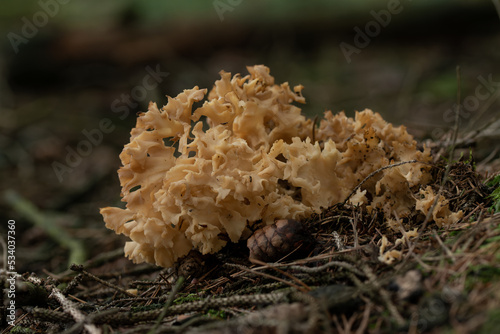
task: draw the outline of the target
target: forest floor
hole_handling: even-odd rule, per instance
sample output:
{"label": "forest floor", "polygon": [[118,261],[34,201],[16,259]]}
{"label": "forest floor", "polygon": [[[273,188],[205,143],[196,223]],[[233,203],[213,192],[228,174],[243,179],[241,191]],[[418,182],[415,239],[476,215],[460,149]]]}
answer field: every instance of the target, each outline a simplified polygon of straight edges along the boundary
{"label": "forest floor", "polygon": [[[5,56],[0,63],[0,185],[0,234],[7,243],[9,231],[15,231],[15,303],[15,327],[9,325],[8,293],[2,295],[0,306],[2,333],[77,333],[81,332],[124,333],[329,333],[491,333],[500,327],[500,204],[499,183],[500,159],[498,111],[500,104],[499,36],[490,28],[499,18],[477,19],[490,9],[484,5],[476,10],[447,11],[426,18],[425,27],[409,35],[411,24],[421,21],[421,16],[394,18],[394,24],[347,64],[338,43],[353,40],[353,23],[343,21],[334,26],[329,19],[285,24],[218,25],[211,30],[202,22],[159,28],[142,28],[127,11],[119,24],[103,32],[53,28],[44,30],[14,57]],[[432,187],[449,201],[451,208],[464,211],[464,217],[456,224],[442,228],[420,216],[405,224],[407,230],[418,228],[419,236],[401,239],[402,244],[394,245],[400,235],[386,229],[383,214],[370,215],[361,209],[338,204],[302,222],[315,241],[314,250],[299,258],[287,257],[276,263],[249,262],[246,243],[231,244],[212,257],[189,256],[171,271],[148,264],[135,265],[123,256],[124,238],[105,228],[98,208],[119,205],[118,155],[127,142],[138,112],[146,109],[149,101],[166,104],[165,94],[173,96],[196,85],[209,88],[222,70],[245,74],[245,65],[267,64],[278,81],[304,85],[305,113],[310,119],[328,109],[352,116],[355,110],[372,109],[394,124],[404,124],[420,143],[431,147],[434,154]],[[165,73],[156,87],[124,109],[122,94],[131,94],[152,68]],[[457,141],[451,140],[456,120],[448,113],[455,108],[458,83],[462,101],[482,97],[472,113],[462,110]],[[98,131],[104,118],[112,121],[113,131],[96,138],[87,155],[76,160],[71,155],[87,138],[85,133]],[[391,242],[386,251],[400,250],[400,258],[390,265],[379,261],[382,234]],[[4,257],[0,283],[7,293],[12,285]],[[54,170],[55,161],[70,167],[63,172]],[[456,66],[461,65],[461,78],[456,76]],[[448,156],[453,143],[455,156]],[[475,17],[470,22],[459,17]]]}
{"label": "forest floor", "polygon": [[[307,233],[313,237],[315,247],[307,256],[299,258],[290,255],[275,263],[266,263],[249,259],[246,243],[230,244],[216,255],[206,257],[192,252],[173,269],[164,269],[147,264],[132,265],[124,258],[121,245],[115,249],[111,240],[99,254],[81,265],[70,264],[64,272],[52,273],[41,264],[41,273],[25,273],[16,279],[16,302],[15,327],[9,327],[3,332],[20,333],[97,333],[99,329],[104,333],[359,333],[392,333],[398,332],[421,333],[490,333],[499,326],[500,292],[500,214],[493,211],[500,206],[500,176],[486,182],[474,169],[473,161],[463,159],[448,166],[441,158],[433,168],[435,189],[448,199],[452,210],[462,209],[465,215],[458,223],[440,228],[425,219],[414,217],[403,225],[408,230],[419,226],[419,235],[405,238],[400,245],[395,241],[400,234],[387,227],[382,213],[370,215],[358,208],[342,205],[336,205],[304,221]],[[11,194],[11,204],[32,219],[48,219],[22,199]],[[396,262],[388,264],[380,260],[381,235],[388,237],[389,245],[385,251],[397,251]],[[70,258],[79,250],[76,245],[71,250]],[[1,275],[4,285],[9,275]]]}

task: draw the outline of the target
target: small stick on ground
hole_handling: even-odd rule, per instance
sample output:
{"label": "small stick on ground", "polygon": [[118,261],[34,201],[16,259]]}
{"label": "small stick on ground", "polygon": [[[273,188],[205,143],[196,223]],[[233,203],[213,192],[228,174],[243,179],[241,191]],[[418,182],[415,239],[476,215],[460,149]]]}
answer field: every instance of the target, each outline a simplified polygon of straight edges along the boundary
{"label": "small stick on ground", "polygon": [[378,173],[386,169],[387,169],[400,166],[405,164],[414,163],[419,163],[426,164],[428,163],[417,161],[419,160],[409,160],[411,161],[406,161],[400,162],[382,167],[376,170],[371,173],[355,187],[347,197],[342,203],[343,207],[348,201],[364,183],[372,177]]}
{"label": "small stick on ground", "polygon": [[235,264],[229,263],[227,263],[223,265],[225,266],[234,267],[239,269],[253,274],[257,276],[260,276],[275,280],[290,286],[300,291],[304,292],[304,288],[298,285],[294,284],[293,283],[280,278],[272,275],[253,270],[242,265]]}
{"label": "small stick on ground", "polygon": [[67,299],[56,287],[52,287],[52,291],[49,297],[53,297],[61,304],[63,308],[76,322],[75,329],[83,325],[83,327],[88,333],[93,334],[100,334],[102,330],[98,329],[94,324],[85,323],[87,322],[85,315],[78,310],[74,303]]}
{"label": "small stick on ground", "polygon": [[72,270],[80,273],[87,277],[88,277],[97,282],[101,284],[111,288],[132,298],[136,298],[137,296],[115,285],[103,280],[100,278],[92,274],[84,269],[83,266],[79,265],[72,264],[70,268]]}
{"label": "small stick on ground", "polygon": [[288,277],[294,281],[302,286],[305,290],[305,292],[307,292],[311,290],[311,288],[299,279],[296,277],[288,273],[287,273],[280,269],[271,265],[256,259],[250,258],[250,261],[253,263],[260,265],[265,266],[268,268],[274,269],[283,275],[287,276]]}

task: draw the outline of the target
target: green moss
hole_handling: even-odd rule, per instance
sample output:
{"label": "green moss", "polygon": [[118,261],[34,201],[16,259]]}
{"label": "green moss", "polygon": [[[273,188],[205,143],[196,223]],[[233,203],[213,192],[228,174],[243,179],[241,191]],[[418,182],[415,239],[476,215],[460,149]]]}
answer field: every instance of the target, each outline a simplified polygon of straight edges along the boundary
{"label": "green moss", "polygon": [[185,303],[197,301],[201,300],[200,296],[199,296],[196,294],[189,294],[182,296],[174,300],[173,303],[174,304],[176,305]]}
{"label": "green moss", "polygon": [[490,181],[486,184],[490,187],[493,187],[494,189],[490,195],[489,194],[488,198],[492,199],[493,202],[491,207],[490,208],[490,212],[500,212],[500,174],[496,176]]}
{"label": "green moss", "polygon": [[491,243],[495,243],[500,242],[500,235],[496,235],[496,236],[486,239],[487,240],[483,243],[485,244],[481,246],[481,248],[490,246],[487,244]]}
{"label": "green moss", "polygon": [[496,333],[500,327],[500,309],[495,309],[488,312],[488,316],[485,322],[479,331],[478,334],[483,334]]}
{"label": "green moss", "polygon": [[475,284],[479,281],[483,283],[492,282],[497,280],[500,276],[500,267],[491,265],[479,265],[475,266],[471,266],[468,271],[465,287],[467,291],[473,289]]}
{"label": "green moss", "polygon": [[34,331],[29,328],[22,327],[20,326],[15,326],[11,329],[10,333],[19,334],[30,334],[35,333]]}
{"label": "green moss", "polygon": [[209,309],[207,312],[210,317],[218,319],[225,319],[227,318],[227,314],[225,311],[221,310]]}

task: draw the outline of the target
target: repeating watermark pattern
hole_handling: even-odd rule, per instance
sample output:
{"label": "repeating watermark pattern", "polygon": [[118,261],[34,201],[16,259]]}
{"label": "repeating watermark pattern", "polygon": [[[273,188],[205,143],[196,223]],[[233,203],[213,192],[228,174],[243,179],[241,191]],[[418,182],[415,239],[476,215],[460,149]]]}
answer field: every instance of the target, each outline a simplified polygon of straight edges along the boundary
{"label": "repeating watermark pattern", "polygon": [[7,294],[8,302],[6,319],[7,317],[7,322],[10,326],[14,326],[16,318],[16,302],[15,298],[16,294],[16,279],[17,275],[16,270],[16,231],[15,233],[16,225],[15,227],[16,222],[13,220],[8,220],[7,244],[6,257],[7,260],[6,265],[7,271],[6,273],[8,277],[7,279],[8,285]]}
{"label": "repeating watermark pattern", "polygon": [[38,3],[40,10],[34,13],[31,19],[25,16],[21,18],[23,24],[20,33],[8,32],[7,36],[16,55],[19,51],[20,45],[28,43],[30,39],[34,38],[38,34],[39,30],[47,25],[50,19],[56,16],[60,10],[60,5],[66,4],[71,0],[39,0]]}
{"label": "repeating watermark pattern", "polygon": [[147,92],[156,89],[157,87],[169,74],[168,72],[162,72],[159,64],[157,64],[155,70],[149,66],[145,67],[148,74],[144,76],[142,81],[142,85],[138,85],[131,89],[130,94],[121,94],[120,98],[115,99],[111,104],[111,110],[115,113],[119,113],[120,120],[123,120],[129,116],[131,108],[135,108],[138,107],[138,103],[135,102],[141,102],[145,100],[147,96]]}
{"label": "repeating watermark pattern", "polygon": [[484,76],[480,75],[476,78],[479,82],[474,91],[474,94],[469,95],[464,98],[462,103],[458,106],[455,104],[443,113],[443,120],[446,124],[450,124],[449,129],[435,128],[432,132],[432,138],[436,140],[441,139],[446,132],[453,127],[458,113],[458,118],[460,122],[468,119],[475,113],[481,115],[484,109],[488,108],[500,95],[500,81],[498,82],[493,81],[492,74],[489,74],[486,79]]}
{"label": "repeating watermark pattern", "polygon": [[[69,145],[65,146],[66,155],[64,161],[56,161],[52,162],[52,168],[57,177],[59,182],[63,182],[65,174],[70,173],[81,164],[84,158],[91,155],[95,147],[99,146],[102,142],[105,134],[109,134],[114,131],[115,125],[111,119],[107,118],[102,118],[99,122],[98,127],[89,130],[84,128],[81,132],[84,138],[78,142],[74,148]],[[131,109],[139,106],[138,102],[142,102],[146,99],[148,91],[156,89],[161,82],[170,74],[161,70],[159,63],[154,70],[150,65],[146,67],[147,74],[143,77],[142,84],[136,86],[131,89],[130,94],[123,94],[112,102],[110,107],[112,112],[118,115],[119,120],[123,120],[129,116]]]}
{"label": "repeating watermark pattern", "polygon": [[230,12],[231,12],[244,1],[242,0],[214,0],[213,3],[214,8],[221,22],[224,21],[224,13],[229,11]]}
{"label": "repeating watermark pattern", "polygon": [[[381,33],[382,29],[386,27],[390,24],[393,15],[399,14],[404,10],[400,0],[389,0],[387,4],[387,9],[383,9],[377,12],[373,10],[370,11],[371,16],[375,19],[366,23],[363,30],[358,26],[354,27],[355,36],[353,41],[353,45],[342,41],[339,46],[348,64],[352,62],[351,58],[354,54],[358,54],[369,45],[373,38],[377,37]],[[410,2],[413,0],[406,0]]]}

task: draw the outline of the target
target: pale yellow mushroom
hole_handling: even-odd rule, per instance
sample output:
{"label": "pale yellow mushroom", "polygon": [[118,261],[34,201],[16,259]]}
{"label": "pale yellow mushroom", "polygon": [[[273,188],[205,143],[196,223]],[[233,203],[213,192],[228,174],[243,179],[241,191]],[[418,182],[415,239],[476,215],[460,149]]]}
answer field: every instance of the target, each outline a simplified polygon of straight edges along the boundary
{"label": "pale yellow mushroom", "polygon": [[[120,155],[122,166],[118,172],[122,189],[121,193],[125,208],[108,207],[100,209],[107,227],[130,238],[125,247],[125,254],[135,262],[147,262],[171,268],[179,258],[196,249],[204,254],[218,252],[228,241],[235,242],[249,237],[249,225],[261,220],[269,226],[277,219],[301,219],[344,200],[357,185],[372,172],[391,163],[412,160],[430,162],[429,150],[420,151],[404,127],[395,127],[384,121],[380,115],[369,110],[357,112],[354,118],[347,118],[343,112],[335,115],[327,111],[313,137],[313,122],[305,118],[296,103],[305,103],[301,86],[290,87],[287,83],[276,85],[266,66],[247,67],[250,74],[244,77],[223,72],[201,107],[193,111],[193,103],[204,100],[207,90],[196,87],[181,93],[160,109],[152,102],[147,112],[140,114],[136,126],[131,132],[131,139]],[[352,200],[370,210],[383,210],[389,219],[395,215],[401,219],[414,209],[417,201],[412,194],[418,191],[418,187],[429,182],[429,165],[413,163],[389,169],[375,175],[367,181]]]}

